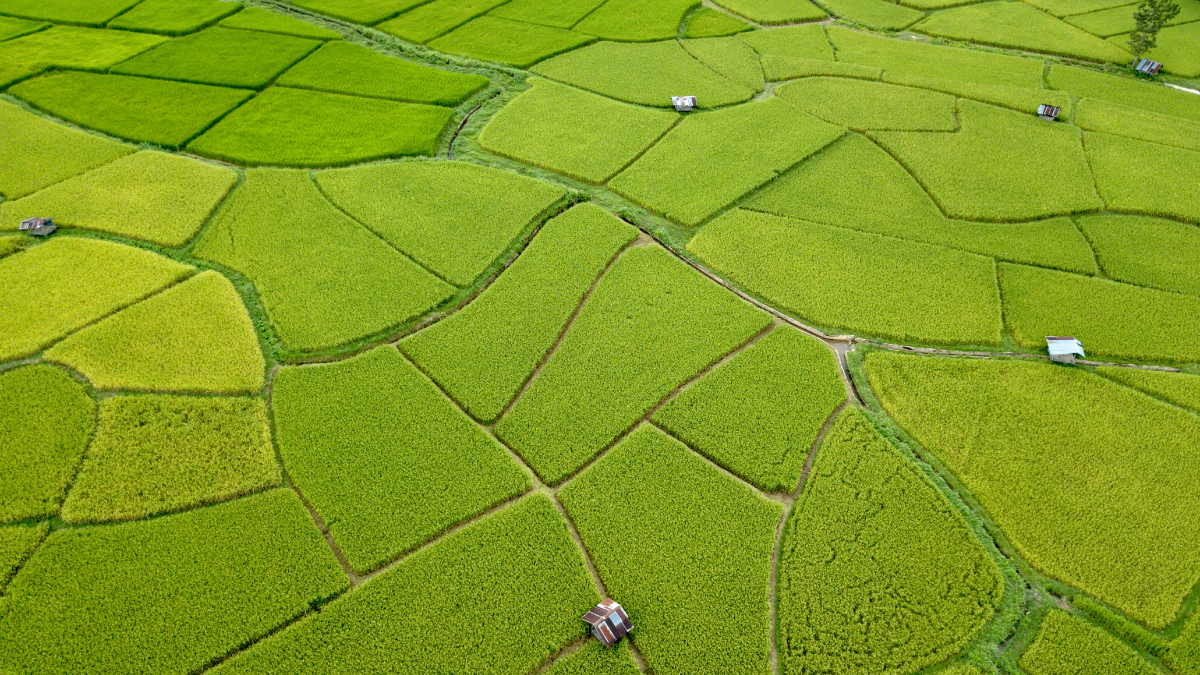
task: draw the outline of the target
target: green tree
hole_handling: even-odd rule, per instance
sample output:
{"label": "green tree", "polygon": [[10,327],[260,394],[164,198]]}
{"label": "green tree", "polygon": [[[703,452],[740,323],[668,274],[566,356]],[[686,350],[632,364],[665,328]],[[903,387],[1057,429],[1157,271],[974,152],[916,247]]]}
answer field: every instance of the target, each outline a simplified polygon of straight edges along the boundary
{"label": "green tree", "polygon": [[1130,33],[1129,40],[1130,50],[1136,59],[1156,46],[1157,32],[1169,21],[1177,16],[1181,10],[1174,0],[1144,0],[1138,7],[1134,15],[1136,26],[1135,30]]}

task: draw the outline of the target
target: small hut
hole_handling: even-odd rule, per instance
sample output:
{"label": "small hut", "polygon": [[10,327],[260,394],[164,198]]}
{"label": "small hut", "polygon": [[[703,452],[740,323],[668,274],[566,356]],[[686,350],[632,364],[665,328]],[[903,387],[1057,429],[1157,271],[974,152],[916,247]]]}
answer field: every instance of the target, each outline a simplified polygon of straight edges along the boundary
{"label": "small hut", "polygon": [[31,235],[38,236],[47,236],[56,230],[56,226],[51,218],[30,218],[21,222],[19,229]]}
{"label": "small hut", "polygon": [[617,643],[620,639],[633,630],[633,626],[628,616],[620,604],[609,598],[605,598],[595,607],[583,616],[583,620],[590,625],[592,635],[607,648]]}
{"label": "small hut", "polygon": [[1140,73],[1151,75],[1157,75],[1164,64],[1144,58],[1139,58],[1135,65],[1135,70]]}
{"label": "small hut", "polygon": [[1046,104],[1041,104],[1036,111],[1040,119],[1047,121],[1055,121],[1060,112],[1060,107],[1053,106]]}
{"label": "small hut", "polygon": [[1051,360],[1058,363],[1075,364],[1077,355],[1085,358],[1087,357],[1080,341],[1073,337],[1069,336],[1047,336],[1046,339]]}
{"label": "small hut", "polygon": [[672,96],[671,101],[676,111],[681,112],[691,111],[696,106],[697,101],[695,96]]}

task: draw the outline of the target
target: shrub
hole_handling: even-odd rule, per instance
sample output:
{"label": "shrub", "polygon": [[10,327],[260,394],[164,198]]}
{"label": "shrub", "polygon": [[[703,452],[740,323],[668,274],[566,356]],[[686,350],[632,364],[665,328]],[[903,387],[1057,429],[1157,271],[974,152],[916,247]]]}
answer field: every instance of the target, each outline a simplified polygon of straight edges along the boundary
{"label": "shrub", "polygon": [[1143,391],[1174,404],[1200,412],[1200,377],[1186,374],[1118,367],[1099,367],[1096,372],[1108,378],[1130,387]]}
{"label": "shrub", "polygon": [[813,115],[829,122],[860,130],[956,131],[955,97],[936,92],[856,79],[828,77],[813,77],[782,85],[775,91],[779,97]]}
{"label": "shrub", "polygon": [[383,675],[387,673],[494,673],[498,675],[525,675],[582,633],[581,617],[599,600],[581,555],[549,497],[535,495],[450,535],[431,547],[418,552],[288,630],[280,632],[213,669],[213,675],[232,675],[277,669],[282,672],[311,674],[337,672],[350,662],[363,675]]}
{"label": "shrub", "polygon": [[749,45],[735,37],[680,40],[680,45],[692,56],[722,76],[761,92],[764,88],[764,76],[759,56]]}
{"label": "shrub", "polygon": [[566,478],[632,426],[659,401],[707,367],[769,325],[769,318],[709,281],[658,247],[632,249],[618,260],[600,282],[552,356],[509,413],[496,426],[497,435],[523,456],[544,481],[553,484]]}
{"label": "shrub", "polygon": [[1035,113],[1040,105],[1045,104],[1060,107],[1060,119],[1071,119],[1074,103],[1070,96],[1062,92],[1009,85],[996,85],[921,76],[900,72],[889,72],[882,75],[883,82],[939,91],[960,97],[1007,108],[1029,114]]}
{"label": "shrub", "polygon": [[1156,288],[1200,295],[1200,274],[1191,262],[1200,258],[1200,233],[1195,226],[1171,221],[1147,217],[1105,215],[1082,216],[1078,222],[1092,243],[1098,259],[1108,276],[1113,279]]}
{"label": "shrub", "polygon": [[777,81],[808,77],[824,76],[857,78],[867,80],[879,80],[882,72],[877,68],[855,64],[770,54],[762,57],[761,62],[766,81]]}
{"label": "shrub", "polygon": [[613,42],[603,42],[571,52],[534,66],[531,70],[539,75],[623,101],[658,107],[670,106],[672,95],[695,95],[700,108],[720,107],[749,100],[756,93],[753,89],[722,77],[693,58],[675,41],[642,44],[625,44]]}
{"label": "shrub", "polygon": [[39,73],[48,68],[66,68],[101,71],[166,41],[165,37],[128,32],[69,26],[54,26],[44,31],[0,43],[0,87]]}
{"label": "shrub", "polygon": [[545,2],[545,0],[512,0],[497,7],[488,13],[492,16],[565,29],[569,29],[605,2],[605,0],[558,0],[554,2]]}
{"label": "shrub", "polygon": [[272,397],[281,454],[291,478],[326,522],[353,569],[361,573],[378,567],[390,559],[412,550],[447,529],[529,489],[529,478],[494,439],[464,416],[429,380],[391,346],[385,346],[334,364],[286,368],[276,376]]}
{"label": "shrub", "polygon": [[1200,223],[1200,186],[1188,181],[1179,181],[1180,176],[1196,175],[1200,170],[1200,153],[1173,147],[1089,131],[1084,136],[1084,143],[1099,192],[1108,210],[1161,216]]}
{"label": "shrub", "polygon": [[198,153],[247,165],[323,167],[411,155],[432,155],[454,112],[449,108],[279,87],[273,87],[226,117],[187,146]]}
{"label": "shrub", "polygon": [[238,271],[252,281],[281,340],[290,350],[311,351],[338,346],[394,328],[432,309],[455,292],[452,287],[433,276],[324,200],[306,172],[259,169],[246,171],[246,179],[197,244],[191,254]]}
{"label": "shrub", "polygon": [[1200,122],[1200,105],[1192,94],[1123,77],[1098,73],[1088,70],[1057,65],[1050,65],[1047,75],[1047,84],[1052,88],[1064,91],[1077,98],[1093,98],[1132,107],[1137,107],[1166,115],[1180,117]]}
{"label": "shrub", "polygon": [[[53,73],[11,87],[9,93],[66,120],[134,141],[153,143],[177,149],[253,95],[250,91],[145,78],[66,71]],[[188,101],[188,106],[179,105],[179,101]]]}
{"label": "shrub", "polygon": [[213,0],[144,0],[140,4],[118,17],[107,25],[112,28],[159,33],[171,35],[182,35],[201,29],[241,10],[241,3]]}
{"label": "shrub", "polygon": [[52,25],[45,22],[27,20],[8,17],[0,17],[0,41],[4,41],[42,30]]}
{"label": "shrub", "polygon": [[[57,513],[84,452],[92,431],[95,405],[83,387],[62,370],[42,364],[0,372],[0,477],[0,523],[46,518]],[[8,580],[12,568],[0,568],[0,587]],[[6,554],[4,564],[21,557]]]}
{"label": "shrub", "polygon": [[699,0],[609,0],[587,16],[574,27],[577,31],[608,40],[644,42],[658,40],[670,40],[676,38],[683,19],[694,9],[700,6]]}
{"label": "shrub", "polygon": [[946,344],[1000,344],[1001,332],[1000,302],[992,259],[950,249],[735,209],[710,223],[686,245],[689,252],[748,292],[763,298],[782,310],[822,326],[830,326],[901,341]]}
{"label": "shrub", "polygon": [[0,0],[0,13],[26,18],[99,26],[128,10],[142,0],[96,0],[85,3],[80,3],[74,0]]}
{"label": "shrub", "polygon": [[0,229],[17,229],[23,219],[53,213],[56,224],[93,229],[155,242],[170,247],[181,247],[192,238],[237,182],[237,174],[229,169],[174,155],[147,151],[122,158],[81,175],[66,180],[20,200],[0,204]]}
{"label": "shrub", "polygon": [[789,327],[780,327],[708,374],[654,414],[653,421],[698,452],[765,491],[791,492],[797,487],[807,454],[827,419],[847,397],[834,352],[823,343]]}
{"label": "shrub", "polygon": [[680,118],[676,113],[633,106],[540,78],[531,78],[532,88],[519,96],[491,119],[479,137],[479,144],[490,152],[538,166],[594,184],[603,184],[669,130]]}
{"label": "shrub", "polygon": [[914,673],[956,654],[992,616],[1004,592],[1003,577],[962,517],[934,485],[885,441],[856,407],[841,413],[820,447],[812,470],[783,530],[778,577],[778,617],[781,670],[788,673]]}
{"label": "shrub", "polygon": [[866,356],[866,371],[871,385],[887,412],[969,489],[1019,554],[1036,569],[1084,591],[1153,628],[1161,629],[1175,617],[1181,602],[1200,577],[1200,561],[1194,553],[1200,522],[1190,505],[1200,493],[1200,456],[1191,450],[1200,442],[1200,419],[1079,369],[1025,361],[923,357],[881,352]]}
{"label": "shrub", "polygon": [[[7,584],[48,533],[49,526],[46,522],[32,525],[19,525],[7,527],[0,527],[0,593],[4,590]],[[561,672],[565,673],[570,672],[564,667]],[[584,661],[581,657],[575,661]]]}
{"label": "shrub", "polygon": [[473,416],[491,423],[514,396],[552,346],[583,297],[615,255],[638,235],[636,230],[594,205],[584,203],[549,221],[511,266],[475,300],[464,308],[401,342],[398,346]]}
{"label": "shrub", "polygon": [[1044,618],[1036,638],[1022,655],[1019,664],[1022,670],[1032,675],[1069,675],[1082,672],[1103,672],[1115,675],[1158,675],[1159,671],[1144,660],[1131,648],[1103,630],[1080,617],[1061,610],[1051,610]]}
{"label": "shrub", "polygon": [[[952,134],[892,131],[875,132],[870,136],[902,162],[930,193],[949,217],[962,219],[993,221],[1026,220],[1101,208],[1083,150],[1080,130],[1069,125],[1050,125],[1034,117],[962,99],[958,104],[960,130]],[[1054,156],[1055,172],[1053,180],[1031,180],[1028,169],[1029,158],[1038,156]]]}
{"label": "shrub", "polygon": [[774,56],[834,61],[833,52],[823,26],[818,24],[798,25],[763,31],[755,31],[739,35],[738,38],[749,45],[762,56]]}
{"label": "shrub", "polygon": [[100,402],[96,435],[63,507],[63,519],[70,523],[130,520],[212,503],[279,485],[282,473],[276,462],[266,407],[261,399],[226,397],[208,398],[150,395],[108,397]]}
{"label": "shrub", "polygon": [[511,172],[467,163],[438,161],[381,164],[320,173],[316,178],[317,184],[338,207],[349,213],[394,246],[456,285],[468,286],[504,253],[530,224],[564,197],[565,189]]}
{"label": "shrub", "polygon": [[144,250],[92,239],[56,237],[46,243],[0,260],[0,306],[6,309],[0,313],[0,361],[7,361],[31,355],[82,327],[135,302],[191,274],[195,269]]}
{"label": "shrub", "polygon": [[265,365],[253,325],[239,296],[230,282],[214,271],[206,271],[179,285],[117,313],[71,336],[46,351],[45,359],[65,364],[84,374],[97,389],[214,393],[256,393],[263,387]]}
{"label": "shrub", "polygon": [[606,648],[598,641],[588,641],[580,649],[556,661],[545,671],[546,675],[637,675],[639,671],[632,657],[627,641],[618,643],[615,648]]}
{"label": "shrub", "polygon": [[215,27],[189,36],[173,40],[155,49],[117,65],[112,69],[114,73],[226,86],[263,89],[289,67],[302,59],[321,45],[319,41],[272,33],[237,30]]}
{"label": "shrub", "polygon": [[774,2],[770,0],[720,0],[719,5],[758,24],[790,24],[811,21],[819,21],[826,18],[826,14],[809,0],[786,0],[782,2]]}
{"label": "shrub", "polygon": [[490,81],[483,76],[445,71],[387,56],[359,45],[339,41],[329,43],[284,74],[276,83],[285,86],[419,103],[456,106],[487,85]]}
{"label": "shrub", "polygon": [[732,16],[708,7],[701,7],[687,17],[684,32],[684,38],[698,38],[728,36],[755,29],[754,27]]}
{"label": "shrub", "polygon": [[279,13],[260,7],[247,7],[240,12],[220,22],[220,26],[227,28],[259,31],[322,40],[334,40],[341,39],[341,35],[333,31],[284,14]]}
{"label": "shrub", "polygon": [[883,0],[820,0],[821,6],[840,18],[872,28],[880,30],[900,31],[924,18],[925,13]]}
{"label": "shrub", "polygon": [[[618,598],[637,627],[634,635],[650,669],[659,674],[761,673],[768,670],[770,609],[768,589],[775,531],[781,515],[781,505],[769,501],[687,450],[682,444],[650,426],[645,424],[559,492],[561,501],[574,522],[609,593]],[[613,505],[622,505],[637,517],[614,517]]]}
{"label": "shrub", "polygon": [[9,103],[0,101],[0,155],[5,158],[0,164],[0,193],[9,199],[16,199],[73,176],[84,172],[133,152],[136,148],[120,144],[49,121]]}
{"label": "shrub", "polygon": [[442,35],[504,3],[507,0],[433,0],[416,7],[394,18],[377,25],[377,29],[407,41],[422,44]]}
{"label": "shrub", "polygon": [[315,12],[355,23],[371,25],[421,4],[423,0],[289,0],[290,4]]}
{"label": "shrub", "polygon": [[447,34],[430,42],[429,46],[436,50],[486,61],[493,61],[524,68],[555,55],[578,48],[596,40],[593,36],[552,27],[509,20],[493,16],[482,16]]}
{"label": "shrub", "polygon": [[689,116],[608,184],[613,190],[677,222],[687,225],[697,225],[750,191],[766,183],[790,167],[829,144],[844,133],[844,128],[825,123],[776,98],[724,110]]}
{"label": "shrub", "polygon": [[8,612],[0,616],[0,628],[8,638],[0,644],[0,662],[26,672],[189,672],[202,670],[208,663],[275,630],[346,587],[347,578],[293,491],[283,489],[181,514],[145,521],[97,527],[60,529],[50,535],[9,586],[5,596]]}

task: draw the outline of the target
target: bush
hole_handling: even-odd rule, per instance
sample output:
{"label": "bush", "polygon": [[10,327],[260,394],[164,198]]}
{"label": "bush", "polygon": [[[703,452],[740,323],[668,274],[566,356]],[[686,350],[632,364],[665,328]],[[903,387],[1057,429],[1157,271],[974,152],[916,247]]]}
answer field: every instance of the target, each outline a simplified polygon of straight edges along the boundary
{"label": "bush", "polygon": [[260,7],[247,7],[240,12],[220,22],[220,26],[227,28],[259,31],[322,40],[334,40],[341,39],[341,35],[333,31],[284,14],[279,13]]}
{"label": "bush", "polygon": [[456,106],[487,85],[490,81],[482,76],[440,70],[385,55],[359,45],[339,41],[329,43],[282,75],[276,83],[291,87],[411,102],[450,106]]}
{"label": "bush", "polygon": [[574,30],[608,40],[639,42],[676,39],[679,28],[685,17],[694,9],[700,6],[699,0],[608,0],[576,25]]}
{"label": "bush", "polygon": [[118,65],[111,69],[114,73],[226,86],[263,89],[288,68],[321,46],[321,42],[280,34],[228,29],[215,27],[189,36],[177,39]]}
{"label": "bush", "polygon": [[433,155],[453,113],[449,108],[279,87],[273,87],[226,117],[187,146],[197,153],[251,166],[264,165],[314,167],[334,166],[411,155]]}
{"label": "bush", "polygon": [[1200,185],[1179,178],[1200,173],[1200,153],[1173,147],[1089,131],[1084,136],[1084,143],[1099,191],[1109,211],[1136,213],[1159,216],[1200,223]]}
{"label": "bush", "polygon": [[1004,593],[1003,577],[962,517],[934,485],[885,441],[856,407],[843,412],[824,439],[811,472],[784,528],[778,575],[778,617],[781,670],[790,673],[870,674],[914,673],[957,654],[994,613]]}
{"label": "bush", "polygon": [[32,21],[8,17],[0,17],[0,41],[4,41],[43,30],[51,25],[47,23],[38,21]]}
{"label": "bush", "polygon": [[766,80],[771,82],[798,78],[823,76],[857,78],[867,80],[879,80],[882,72],[877,68],[848,63],[768,54],[760,59]]}
{"label": "bush", "polygon": [[[701,459],[677,441],[648,425],[643,425],[558,493],[610,594],[621,602],[636,627],[634,635],[650,670],[661,675],[761,673],[768,670],[770,624],[769,581],[776,528],[782,508]],[[622,505],[632,517],[614,517],[613,505]]]}
{"label": "bush", "polygon": [[554,484],[569,476],[633,425],[663,398],[707,367],[769,325],[769,316],[755,310],[658,247],[636,248],[621,257],[602,279],[545,367],[495,429],[499,437],[516,450],[547,483]]}
{"label": "bush", "polygon": [[46,243],[0,260],[0,306],[6,309],[0,313],[0,361],[8,361],[31,355],[82,327],[135,302],[191,274],[195,269],[144,250],[92,239],[56,237]]}
{"label": "bush", "polygon": [[[949,217],[962,219],[990,221],[1025,220],[1099,209],[1102,205],[1096,193],[1078,129],[1067,125],[1051,125],[1032,116],[964,100],[958,102],[960,130],[952,134],[934,134],[922,132],[874,132],[870,136],[902,162],[930,193]],[[1055,167],[1052,178],[1032,177],[1028,168],[1032,157],[1054,157]]]}
{"label": "bush", "polygon": [[137,4],[142,0],[96,0],[82,4],[74,0],[0,0],[0,13],[26,18],[98,26],[102,25]]}
{"label": "bush", "polygon": [[[19,525],[7,527],[0,527],[0,593],[4,590],[7,584],[48,533],[49,527],[47,523],[31,525]],[[564,667],[561,672],[570,672]]]}
{"label": "bush", "polygon": [[755,29],[754,27],[732,16],[708,7],[701,7],[690,14],[686,21],[684,32],[684,38],[698,38],[728,36]]}
{"label": "bush", "polygon": [[1060,108],[1059,119],[1071,119],[1074,103],[1071,97],[1065,93],[1037,88],[987,84],[921,76],[900,72],[889,72],[881,76],[884,82],[939,91],[956,96],[1011,109],[1021,113],[1034,114],[1042,104],[1052,105]]}
{"label": "bush", "polygon": [[1200,411],[1200,377],[1186,374],[1118,367],[1098,367],[1096,372],[1108,378],[1130,387],[1146,392],[1153,396],[1192,410]]}
{"label": "bush", "polygon": [[1150,111],[1200,122],[1200,105],[1194,95],[1166,87],[1139,81],[1135,79],[1099,73],[1088,70],[1057,65],[1050,65],[1047,75],[1047,84],[1054,89],[1062,90],[1077,98],[1095,98],[1122,105],[1141,108]]}
{"label": "bush", "polygon": [[[53,73],[13,86],[8,93],[65,120],[135,141],[153,143],[170,148],[178,148],[254,95],[250,91],[145,78],[66,71]],[[187,106],[179,105],[179,101],[189,101]]]}
{"label": "bush", "polygon": [[455,291],[327,202],[305,172],[259,169],[246,171],[246,179],[192,251],[192,255],[236,270],[252,280],[276,332],[288,348],[304,352],[343,345],[396,327],[434,308]]}
{"label": "bush", "polygon": [[97,389],[211,393],[257,393],[263,386],[265,365],[253,325],[239,296],[230,282],[214,271],[206,271],[189,280],[84,329],[50,348],[44,355],[47,360],[62,363],[84,374]]}
{"label": "bush", "polygon": [[969,489],[1019,554],[1035,568],[1105,602],[1156,630],[1165,627],[1176,615],[1184,598],[1200,577],[1200,562],[1194,554],[1200,521],[1191,505],[1200,493],[1200,456],[1192,450],[1200,443],[1200,419],[1079,369],[1026,361],[924,357],[882,352],[868,355],[865,366],[871,385],[887,412]]}
{"label": "bush", "polygon": [[688,243],[687,250],[737,285],[782,310],[816,324],[907,342],[999,345],[1001,337],[1000,299],[995,280],[995,265],[991,259],[955,250],[741,210],[732,210],[709,224]]}
{"label": "bush", "polygon": [[492,16],[565,29],[569,29],[604,3],[605,0],[559,0],[549,3],[544,0],[512,0],[497,7],[488,13]]}
{"label": "bush", "polygon": [[813,77],[781,85],[776,91],[777,96],[819,118],[858,130],[956,131],[957,127],[955,97],[925,90],[854,79],[827,77]]}
{"label": "bush", "polygon": [[64,68],[103,71],[116,64],[167,41],[165,37],[128,32],[69,26],[54,26],[44,31],[0,43],[0,87],[40,73],[48,68]]}
{"label": "bush", "polygon": [[561,29],[488,16],[482,16],[447,34],[430,42],[428,47],[443,52],[488,61],[500,62],[524,69],[549,57],[589,44],[595,40],[593,36]]}
{"label": "bush", "polygon": [[787,169],[826,146],[845,132],[844,128],[825,123],[776,98],[724,110],[689,116],[609,183],[611,189],[683,225],[697,225],[750,191],[768,182]]}
{"label": "bush", "polygon": [[925,13],[883,0],[820,0],[821,6],[840,18],[872,28],[880,30],[897,31],[902,30],[924,18]]}
{"label": "bush", "polygon": [[637,236],[637,231],[593,204],[582,204],[548,222],[512,265],[476,299],[459,311],[399,343],[399,347],[474,417],[491,423],[515,395],[553,345],[583,297],[616,254]]}
{"label": "bush", "polygon": [[786,0],[782,2],[775,2],[771,0],[720,0],[719,5],[758,24],[790,24],[811,21],[819,21],[826,18],[826,14],[809,0]]}
{"label": "bush", "polygon": [[433,0],[375,26],[379,30],[416,44],[423,44],[434,38],[438,37],[506,2],[506,0]]}
{"label": "bush", "polygon": [[278,633],[213,669],[213,675],[257,674],[274,669],[280,672],[312,675],[339,671],[348,663],[364,675],[384,675],[388,673],[493,673],[497,675],[525,675],[584,631],[580,618],[599,600],[581,556],[550,499],[537,494],[480,521],[419,552],[286,631]]}
{"label": "bush", "polygon": [[63,520],[72,523],[130,520],[209,504],[279,485],[282,475],[275,459],[266,407],[261,399],[226,397],[208,398],[150,395],[108,397],[100,402],[96,435],[63,507]]}
{"label": "bush", "polygon": [[540,78],[531,78],[532,88],[520,95],[490,120],[479,137],[480,146],[493,153],[538,166],[594,184],[602,184],[627,165],[671,128],[679,119],[679,114],[630,105]]}
{"label": "bush", "polygon": [[464,415],[424,376],[391,346],[385,346],[333,364],[285,368],[276,376],[272,397],[281,456],[291,477],[326,523],[351,566],[360,573],[374,569],[396,556],[411,551],[445,530],[529,489],[529,478],[496,441]]}
{"label": "bush", "polygon": [[16,199],[134,152],[134,147],[120,144],[49,121],[9,103],[0,101],[0,155],[5,158],[0,164],[0,193],[9,199]]}
{"label": "bush", "polygon": [[107,27],[112,28],[159,33],[171,35],[182,35],[201,29],[241,10],[241,3],[215,0],[144,0],[140,4],[110,22]]}
{"label": "bush", "polygon": [[1192,262],[1200,258],[1200,233],[1195,226],[1161,219],[1134,216],[1090,215],[1079,218],[1079,224],[1092,243],[1099,261],[1108,276],[1114,279],[1161,289],[1200,295],[1200,273]]}
{"label": "bush", "polygon": [[292,5],[314,12],[355,23],[372,25],[422,4],[422,0],[288,0]]}
{"label": "bush", "polygon": [[818,24],[799,25],[745,33],[737,37],[749,45],[762,56],[774,56],[813,59],[833,61],[834,55],[823,26]]}
{"label": "bush", "polygon": [[1103,630],[1080,617],[1061,610],[1051,610],[1044,618],[1035,640],[1022,655],[1019,664],[1022,670],[1032,675],[1070,675],[1083,672],[1103,672],[1115,675],[1157,675],[1161,672],[1141,658],[1134,650]]}
{"label": "bush", "polygon": [[10,584],[5,595],[7,613],[0,615],[0,630],[10,638],[0,643],[0,662],[27,673],[102,672],[193,672],[287,623],[347,587],[347,578],[293,491],[281,489],[194,511],[145,521],[108,526],[60,529],[51,534]]}
{"label": "bush", "polygon": [[317,184],[334,203],[404,253],[457,286],[470,285],[511,246],[526,228],[566,196],[564,188],[507,171],[467,163],[438,161],[390,163],[320,173],[316,177]]}
{"label": "bush", "polygon": [[180,247],[192,239],[237,181],[237,174],[230,169],[174,155],[147,151],[125,157],[81,175],[66,180],[20,200],[0,203],[0,229],[17,229],[23,219],[52,214],[57,225],[87,228],[150,241],[170,247]]}
{"label": "bush", "polygon": [[[82,385],[62,370],[44,365],[34,365],[0,372],[0,467],[0,523],[45,518],[57,514],[83,455],[93,428],[95,405]],[[0,567],[0,587],[8,580],[12,568]],[[23,557],[6,553],[2,563],[15,565]]]}
{"label": "bush", "polygon": [[669,107],[672,96],[695,95],[699,108],[714,108],[747,101],[756,93],[753,89],[722,77],[693,58],[675,41],[644,44],[625,44],[613,42],[602,42],[555,58],[533,67],[532,71],[545,77],[620,100],[655,107]]}
{"label": "bush", "polygon": [[759,55],[743,41],[735,37],[681,40],[680,44],[689,54],[722,76],[760,92],[764,90],[764,77]]}

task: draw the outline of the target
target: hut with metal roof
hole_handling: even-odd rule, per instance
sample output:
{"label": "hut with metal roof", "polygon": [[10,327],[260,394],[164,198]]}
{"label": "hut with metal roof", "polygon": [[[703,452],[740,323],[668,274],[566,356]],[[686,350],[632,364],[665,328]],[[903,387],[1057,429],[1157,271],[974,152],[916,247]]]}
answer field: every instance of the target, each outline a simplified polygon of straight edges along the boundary
{"label": "hut with metal roof", "polygon": [[583,616],[583,620],[590,625],[592,635],[607,648],[617,643],[620,639],[633,630],[633,625],[622,606],[610,598],[607,598]]}
{"label": "hut with metal roof", "polygon": [[682,112],[690,111],[697,105],[697,100],[695,96],[672,96],[671,98],[672,104],[677,112]]}
{"label": "hut with metal roof", "polygon": [[47,236],[56,230],[56,226],[51,218],[29,218],[20,223],[20,230],[35,236]]}
{"label": "hut with metal roof", "polygon": [[1040,119],[1047,121],[1055,121],[1060,113],[1060,107],[1054,106],[1047,104],[1043,104],[1038,107],[1037,113]]}
{"label": "hut with metal roof", "polygon": [[1047,336],[1046,338],[1050,360],[1061,363],[1074,364],[1077,356],[1087,358],[1080,341],[1073,337],[1069,336]]}
{"label": "hut with metal roof", "polygon": [[1161,63],[1145,58],[1139,58],[1135,66],[1135,70],[1140,73],[1151,75],[1157,75],[1163,66]]}

